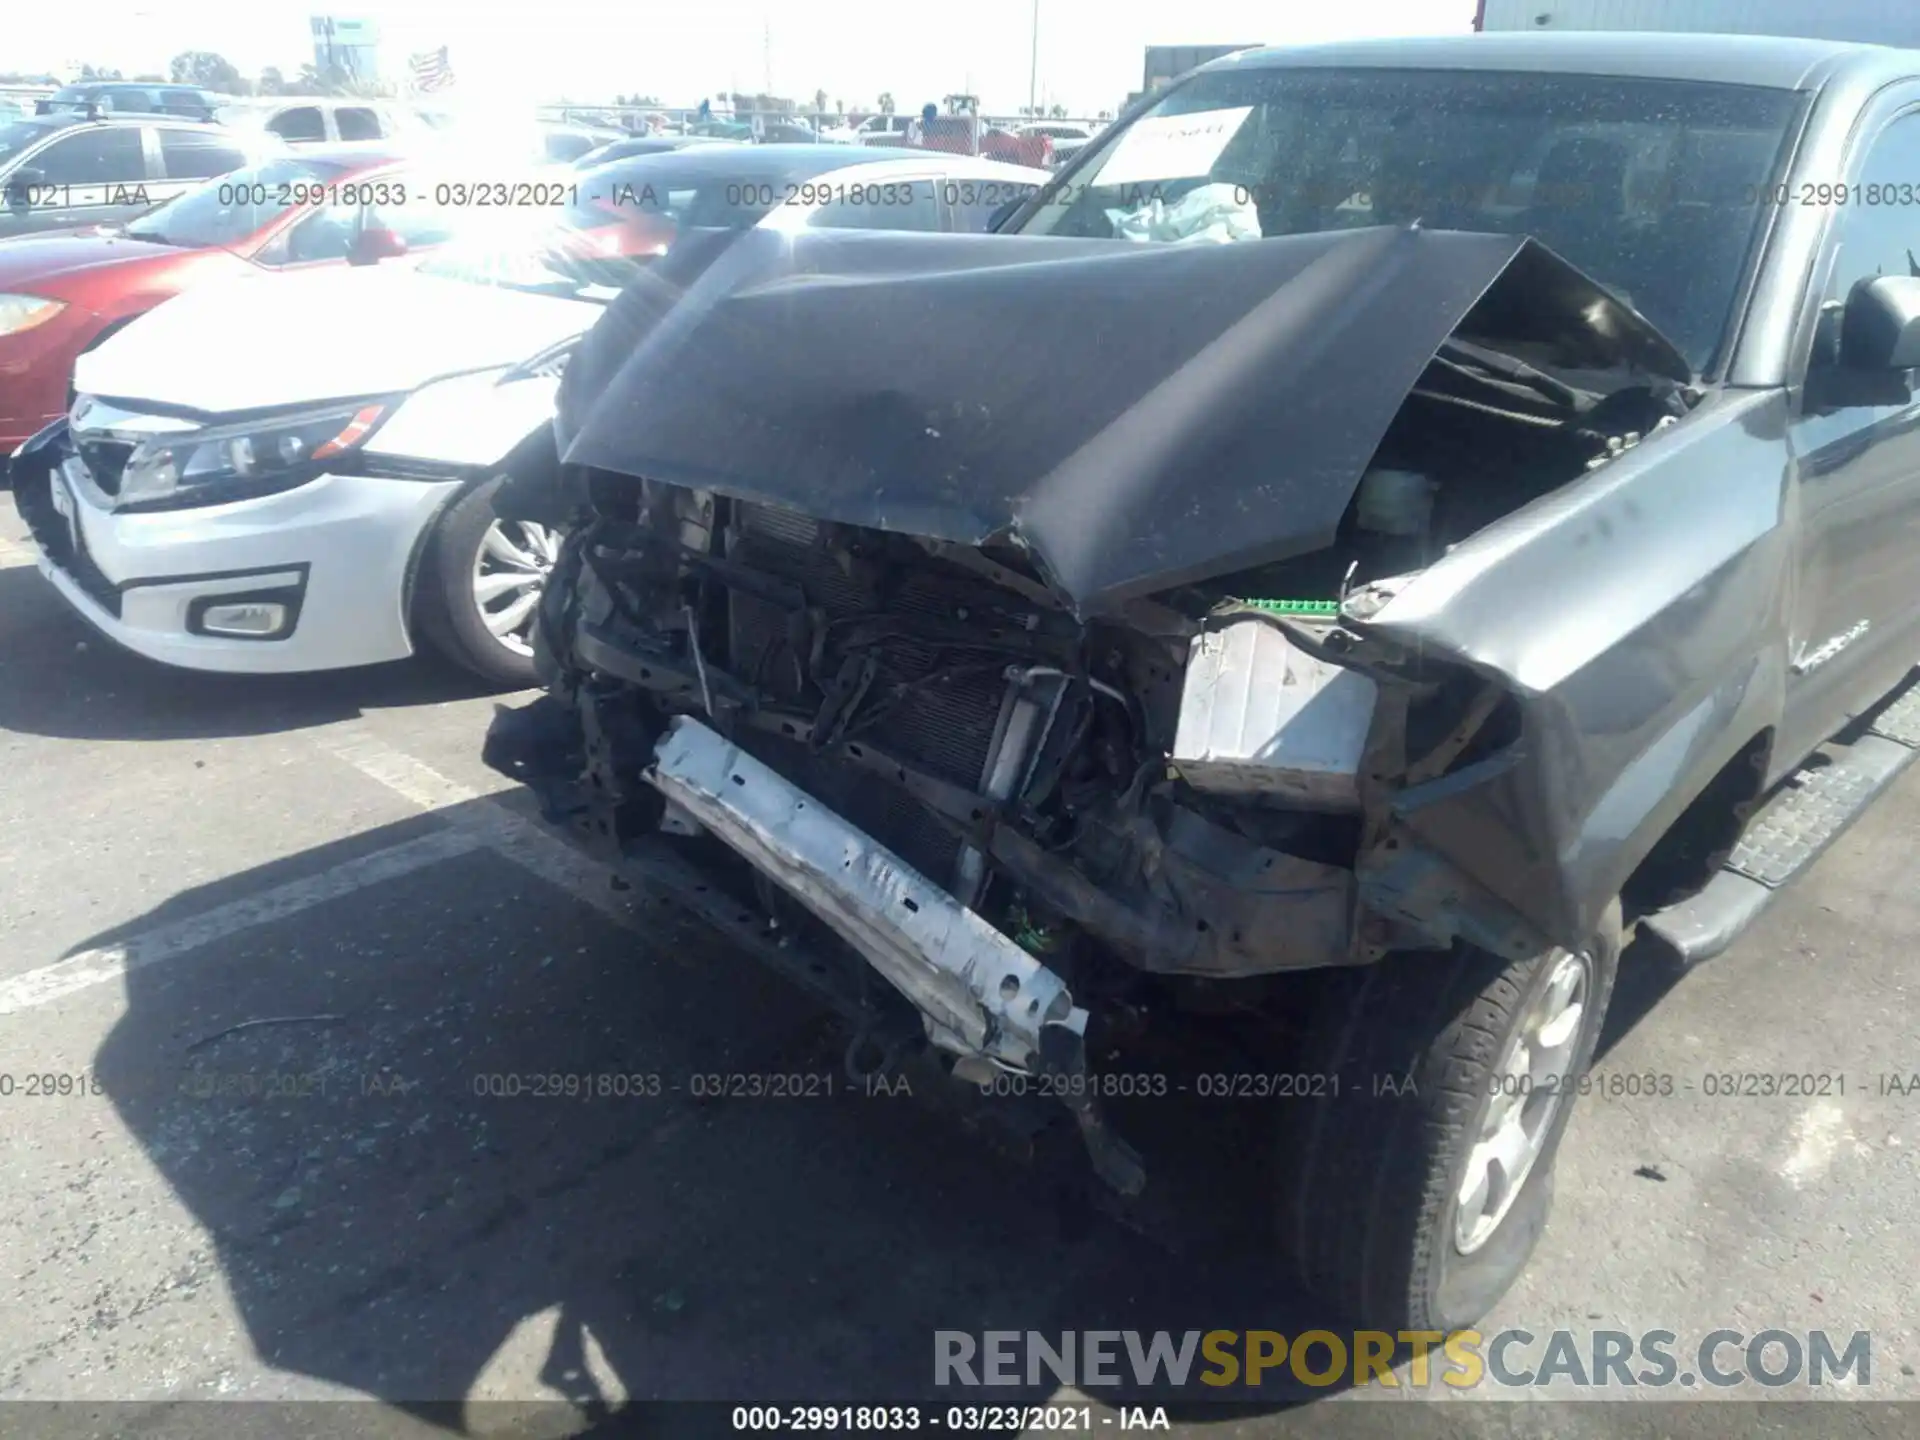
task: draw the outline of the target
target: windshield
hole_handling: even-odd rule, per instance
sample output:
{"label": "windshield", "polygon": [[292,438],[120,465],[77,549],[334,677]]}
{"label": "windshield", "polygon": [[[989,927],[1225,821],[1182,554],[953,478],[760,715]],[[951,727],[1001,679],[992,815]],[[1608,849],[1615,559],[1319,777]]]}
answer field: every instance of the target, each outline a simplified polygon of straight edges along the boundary
{"label": "windshield", "polygon": [[804,154],[768,162],[762,150],[749,160],[733,147],[699,147],[724,153],[710,156],[681,151],[637,157],[569,175],[565,181],[537,182],[534,190],[565,189],[568,199],[557,218],[547,211],[460,211],[454,241],[420,266],[422,274],[601,303],[608,302],[669,246],[681,229],[746,229],[756,224],[813,176],[849,162],[842,156]]}
{"label": "windshield", "polygon": [[1717,355],[1764,208],[1755,201],[1783,160],[1800,105],[1792,92],[1717,84],[1574,75],[1270,68],[1202,72],[1126,125],[1105,132],[1007,231],[1151,241],[1234,240],[1418,221],[1428,227],[1533,235],[1641,312],[1703,373]]}
{"label": "windshield", "polygon": [[0,125],[0,164],[4,164],[21,154],[52,132],[54,127],[30,120],[16,120]]}
{"label": "windshield", "polygon": [[211,179],[128,224],[124,232],[134,238],[183,247],[224,247],[239,243],[300,204],[311,203],[312,191],[301,188],[314,182],[328,182],[348,172],[349,165],[318,160],[281,158]]}

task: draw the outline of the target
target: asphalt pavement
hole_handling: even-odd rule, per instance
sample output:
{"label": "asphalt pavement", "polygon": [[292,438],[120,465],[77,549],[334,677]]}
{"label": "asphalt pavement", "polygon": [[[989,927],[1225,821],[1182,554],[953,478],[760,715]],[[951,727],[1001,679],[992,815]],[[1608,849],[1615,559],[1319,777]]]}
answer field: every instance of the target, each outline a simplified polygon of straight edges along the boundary
{"label": "asphalt pavement", "polygon": [[[612,888],[605,870],[537,823],[522,794],[479,764],[480,741],[497,697],[429,661],[306,678],[208,677],[160,670],[96,638],[35,571],[12,505],[0,495],[0,1400],[132,1403],[102,1424],[127,1435],[197,1434],[211,1412],[179,1401],[352,1400],[365,1433],[593,1431],[633,1399],[973,1402],[932,1388],[935,1331],[1300,1329],[1332,1320],[1274,1278],[1264,1260],[1269,1166],[1258,1107],[1197,1117],[1168,1103],[1146,1118],[1141,1147],[1184,1181],[1168,1227],[1124,1225],[916,1096],[865,1093],[844,1077],[845,1035],[790,988],[658,894]],[[1671,1078],[1671,1093],[1592,1095],[1578,1107],[1560,1162],[1554,1214],[1529,1273],[1481,1329],[1674,1331],[1685,1345],[1714,1329],[1871,1332],[1871,1377],[1767,1393],[1812,1405],[1808,1433],[1907,1433],[1907,1413],[1861,1402],[1920,1399],[1913,1281],[1920,1272],[1920,1046],[1914,1042],[1920,894],[1920,777],[1909,776],[1729,955],[1679,980],[1642,946],[1629,950],[1599,1072]],[[1444,1434],[1748,1433],[1748,1411],[1691,1388],[1546,1412],[1439,1395],[1419,1423]],[[1225,1436],[1379,1429],[1391,1398],[1305,1389],[1282,1375],[1229,1409],[1148,1393],[1179,1425]],[[830,1092],[714,1098],[697,1076],[838,1076]],[[1828,1076],[1819,1094],[1731,1093],[1707,1076]],[[987,1395],[994,1403],[1082,1403],[1047,1383]],[[52,1426],[52,1412],[0,1408],[0,1431]]]}

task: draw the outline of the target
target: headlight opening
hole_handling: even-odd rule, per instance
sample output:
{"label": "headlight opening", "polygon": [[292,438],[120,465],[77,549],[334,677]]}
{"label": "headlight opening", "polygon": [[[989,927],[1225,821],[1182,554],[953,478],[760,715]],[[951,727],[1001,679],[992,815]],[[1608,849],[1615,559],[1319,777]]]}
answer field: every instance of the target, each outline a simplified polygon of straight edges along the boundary
{"label": "headlight opening", "polygon": [[211,503],[231,491],[250,493],[302,483],[313,476],[319,463],[348,454],[366,441],[393,406],[382,400],[298,415],[266,418],[193,432],[151,436],[141,441],[128,458],[117,498],[123,506],[192,495],[195,503]]}

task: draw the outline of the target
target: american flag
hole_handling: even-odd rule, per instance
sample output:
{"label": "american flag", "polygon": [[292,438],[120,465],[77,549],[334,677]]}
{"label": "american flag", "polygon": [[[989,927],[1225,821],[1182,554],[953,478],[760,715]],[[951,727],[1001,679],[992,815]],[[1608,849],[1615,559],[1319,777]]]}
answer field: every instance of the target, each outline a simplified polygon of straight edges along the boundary
{"label": "american flag", "polygon": [[445,89],[453,84],[454,76],[448,58],[448,47],[442,46],[436,50],[412,55],[409,61],[414,89],[421,92],[430,92]]}

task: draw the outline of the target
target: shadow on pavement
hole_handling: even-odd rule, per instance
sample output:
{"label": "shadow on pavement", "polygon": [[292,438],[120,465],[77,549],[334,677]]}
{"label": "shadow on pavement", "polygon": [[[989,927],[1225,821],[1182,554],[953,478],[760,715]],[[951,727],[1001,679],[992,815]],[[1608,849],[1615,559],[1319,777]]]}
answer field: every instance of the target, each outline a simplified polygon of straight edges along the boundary
{"label": "shadow on pavement", "polygon": [[[1151,1101],[1129,1119],[1153,1173],[1171,1180],[1178,1250],[1118,1225],[1046,1166],[1023,1166],[961,1130],[919,1096],[869,1094],[845,1077],[845,1036],[789,988],[668,907],[636,898],[632,925],[618,923],[484,848],[210,942],[181,958],[127,972],[127,1008],[94,1063],[119,1114],[213,1244],[218,1271],[182,1280],[224,1285],[252,1346],[273,1367],[349,1387],[444,1424],[468,1401],[529,1398],[533,1377],[573,1400],[585,1424],[622,1399],[1038,1402],[1053,1384],[958,1392],[933,1389],[935,1331],[1301,1329],[1336,1323],[1278,1285],[1270,1260],[1264,1113],[1258,1108]],[[799,1076],[804,1096],[714,1099],[703,1093],[727,1075]],[[1261,1388],[1203,1395],[1278,1408],[1327,1394],[1272,1371]],[[248,876],[184,895],[97,944],[208,908]],[[354,839],[357,853],[420,835],[413,823]],[[1194,1400],[1194,1384],[1176,1394],[1113,1393],[1114,1402]]]}
{"label": "shadow on pavement", "polygon": [[1623,952],[1615,985],[1593,1062],[1597,1066],[1685,980],[1688,972],[1675,960],[1670,951],[1655,940],[1644,937],[1631,942]]}
{"label": "shadow on pavement", "polygon": [[36,570],[26,567],[0,568],[0,730],[70,739],[142,741],[215,738],[267,734],[356,718],[365,710],[437,703],[491,693],[482,681],[432,656],[366,668],[301,675],[223,675],[171,669],[125,651],[87,625]]}

